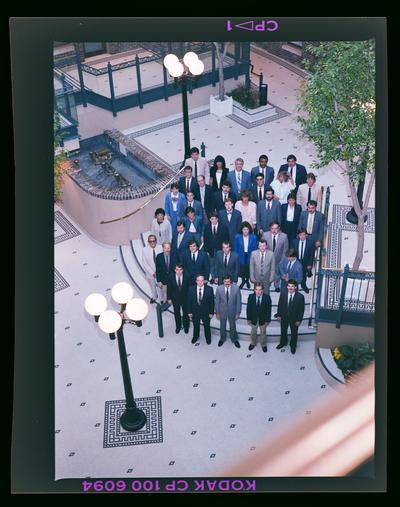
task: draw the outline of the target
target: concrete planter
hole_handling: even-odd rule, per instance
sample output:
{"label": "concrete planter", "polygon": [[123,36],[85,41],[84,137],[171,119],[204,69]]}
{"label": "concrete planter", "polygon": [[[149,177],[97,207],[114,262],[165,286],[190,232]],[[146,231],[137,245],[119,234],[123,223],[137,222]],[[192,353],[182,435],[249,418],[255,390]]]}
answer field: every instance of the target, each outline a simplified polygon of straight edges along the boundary
{"label": "concrete planter", "polygon": [[237,101],[233,101],[233,113],[237,116],[251,123],[257,121],[267,118],[267,117],[276,115],[276,108],[270,104],[253,109],[247,109]]}
{"label": "concrete planter", "polygon": [[210,96],[210,113],[220,117],[231,115],[233,112],[233,101],[232,97],[225,96],[225,100],[221,102],[218,96]]}

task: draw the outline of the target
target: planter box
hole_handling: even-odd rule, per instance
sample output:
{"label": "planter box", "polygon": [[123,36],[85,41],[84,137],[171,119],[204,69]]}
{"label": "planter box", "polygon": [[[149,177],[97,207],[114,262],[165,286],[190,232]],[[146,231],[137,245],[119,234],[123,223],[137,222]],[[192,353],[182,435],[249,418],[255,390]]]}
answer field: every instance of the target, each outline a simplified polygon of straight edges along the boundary
{"label": "planter box", "polygon": [[233,114],[246,121],[250,123],[264,119],[268,117],[273,116],[277,114],[276,108],[270,104],[253,109],[248,109],[236,101],[233,101]]}
{"label": "planter box", "polygon": [[232,97],[225,96],[225,101],[220,101],[218,96],[210,96],[210,113],[220,117],[231,115],[233,112],[233,101]]}

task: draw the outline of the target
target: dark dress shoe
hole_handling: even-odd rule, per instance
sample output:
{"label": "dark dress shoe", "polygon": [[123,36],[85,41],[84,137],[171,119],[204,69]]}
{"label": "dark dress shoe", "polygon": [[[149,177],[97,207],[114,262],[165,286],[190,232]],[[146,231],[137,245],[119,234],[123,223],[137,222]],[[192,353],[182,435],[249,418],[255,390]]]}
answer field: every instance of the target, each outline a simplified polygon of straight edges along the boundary
{"label": "dark dress shoe", "polygon": [[212,284],[216,283],[214,282],[214,278],[211,278],[209,283]]}
{"label": "dark dress shoe", "polygon": [[283,344],[279,343],[276,348],[276,349],[280,349],[286,346],[288,344]]}
{"label": "dark dress shoe", "polygon": [[211,339],[207,339],[206,337],[206,342],[207,344],[211,344]]}
{"label": "dark dress shoe", "polygon": [[295,354],[296,350],[296,348],[295,347],[291,347],[291,353],[294,354]]}
{"label": "dark dress shoe", "polygon": [[242,282],[239,287],[241,289],[243,289],[244,285],[245,282]]}
{"label": "dark dress shoe", "polygon": [[268,348],[267,350],[267,346],[263,346],[262,348],[263,352],[267,352]]}
{"label": "dark dress shoe", "polygon": [[176,328],[175,333],[178,334],[180,332],[181,328]]}
{"label": "dark dress shoe", "polygon": [[250,283],[247,279],[246,284],[247,289],[250,289]]}
{"label": "dark dress shoe", "polygon": [[275,288],[275,292],[279,293],[280,292],[280,288]]}
{"label": "dark dress shoe", "polygon": [[185,334],[188,334],[189,332],[189,328],[185,328],[184,331]]}
{"label": "dark dress shoe", "polygon": [[240,348],[240,343],[237,341],[232,342],[234,343],[235,347]]}
{"label": "dark dress shoe", "polygon": [[220,340],[219,339],[218,346],[219,347],[221,347],[224,343],[224,341]]}
{"label": "dark dress shoe", "polygon": [[308,294],[310,291],[308,288],[309,287],[302,287],[304,292]]}
{"label": "dark dress shoe", "polygon": [[250,351],[254,349],[255,347],[255,345],[251,344],[250,344],[248,348],[249,351],[250,349]]}
{"label": "dark dress shoe", "polygon": [[157,301],[153,298],[150,299],[150,304],[153,304]]}
{"label": "dark dress shoe", "polygon": [[192,345],[193,344],[197,342],[199,338],[197,337],[198,338],[193,337],[191,341]]}

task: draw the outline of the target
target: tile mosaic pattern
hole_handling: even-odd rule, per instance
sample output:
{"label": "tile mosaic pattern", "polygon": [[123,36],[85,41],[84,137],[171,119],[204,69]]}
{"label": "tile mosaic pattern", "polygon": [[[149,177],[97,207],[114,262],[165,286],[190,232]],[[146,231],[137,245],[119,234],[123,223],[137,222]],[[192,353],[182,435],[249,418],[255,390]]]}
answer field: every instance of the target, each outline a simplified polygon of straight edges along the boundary
{"label": "tile mosaic pattern", "polygon": [[55,267],[54,269],[54,291],[57,292],[66,288],[70,286],[68,283],[61,274]]}
{"label": "tile mosaic pattern", "polygon": [[55,244],[65,241],[81,234],[79,230],[69,221],[61,211],[55,211],[54,215],[55,225],[55,241],[54,239]]}

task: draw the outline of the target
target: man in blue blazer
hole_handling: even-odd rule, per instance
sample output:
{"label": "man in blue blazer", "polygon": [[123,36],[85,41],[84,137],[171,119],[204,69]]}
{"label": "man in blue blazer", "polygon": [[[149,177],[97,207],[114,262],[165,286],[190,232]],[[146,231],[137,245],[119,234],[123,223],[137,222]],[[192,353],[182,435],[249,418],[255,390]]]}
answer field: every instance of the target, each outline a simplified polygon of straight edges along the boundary
{"label": "man in blue blazer", "polygon": [[281,224],[281,205],[279,201],[274,198],[274,191],[271,187],[267,187],[265,194],[265,200],[259,202],[257,206],[257,229],[260,235],[269,230],[271,223],[276,223]]}
{"label": "man in blue blazer", "polygon": [[185,217],[187,214],[187,208],[189,207],[193,208],[195,214],[202,222],[203,220],[203,209],[200,201],[195,200],[195,194],[192,192],[188,192],[186,195],[187,203],[187,207],[185,210]]}
{"label": "man in blue blazer", "polygon": [[225,209],[220,211],[219,212],[219,223],[226,225],[229,231],[229,238],[232,245],[234,244],[234,240],[235,236],[240,230],[242,222],[242,217],[241,213],[237,210],[233,208],[233,203],[232,199],[228,198],[225,203]]}
{"label": "man in blue blazer", "polygon": [[312,277],[312,269],[314,261],[315,251],[315,246],[313,242],[308,237],[306,229],[303,228],[298,230],[298,238],[294,240],[291,244],[292,248],[294,248],[297,258],[302,265],[303,271],[303,278],[301,284],[302,289],[307,293],[309,292],[306,283],[306,276]]}
{"label": "man in blue blazer", "polygon": [[259,158],[259,165],[251,169],[251,180],[253,185],[255,185],[257,175],[261,173],[264,178],[264,182],[266,186],[270,186],[274,178],[274,169],[270,166],[267,165],[268,161],[268,157],[265,155],[261,155]]}
{"label": "man in blue blazer", "polygon": [[190,318],[192,318],[194,331],[191,343],[195,343],[198,341],[200,334],[200,321],[202,321],[204,326],[204,332],[207,344],[211,344],[211,337],[210,320],[214,313],[215,306],[213,289],[205,284],[205,278],[201,275],[196,276],[196,284],[189,287],[188,298],[188,313]]}
{"label": "man in blue blazer", "polygon": [[297,164],[297,158],[292,154],[287,157],[287,162],[288,163],[281,165],[279,172],[287,172],[292,176],[296,186],[296,188],[292,191],[296,194],[299,186],[307,181],[307,172],[305,166],[301,165],[302,164]]}
{"label": "man in blue blazer", "polygon": [[231,190],[231,185],[229,181],[226,181],[222,183],[222,190],[221,190],[214,192],[214,210],[218,211],[226,209],[225,208],[225,201],[229,198],[231,199],[234,204],[236,201],[236,199],[234,194]]}
{"label": "man in blue blazer", "polygon": [[281,281],[281,292],[287,291],[287,284],[288,280],[295,280],[297,284],[301,283],[303,279],[303,271],[301,263],[297,260],[295,251],[293,248],[289,248],[286,256],[279,262],[278,269]]}
{"label": "man in blue blazer", "polygon": [[308,236],[314,243],[316,248],[320,247],[322,243],[324,231],[324,215],[320,212],[316,211],[317,201],[311,200],[307,205],[307,210],[303,211],[300,216],[299,228],[305,228],[307,232]]}
{"label": "man in blue blazer", "polygon": [[181,220],[179,220],[176,227],[171,244],[171,250],[180,261],[182,260],[182,256],[184,252],[188,251],[189,247],[189,242],[194,239],[192,233],[186,231],[184,222]]}
{"label": "man in blue blazer", "polygon": [[191,240],[189,243],[189,250],[183,253],[182,258],[182,263],[184,267],[185,272],[189,279],[189,283],[193,286],[196,282],[196,277],[201,274],[207,282],[210,274],[210,265],[208,255],[203,251],[198,249],[198,246],[195,240]]}
{"label": "man in blue blazer", "polygon": [[234,194],[237,201],[242,190],[248,189],[250,190],[252,184],[251,181],[251,177],[250,172],[243,170],[244,160],[238,157],[235,161],[235,169],[229,172],[227,179],[230,182],[232,191]]}
{"label": "man in blue blazer", "polygon": [[185,195],[186,195],[188,191],[195,193],[197,189],[198,185],[196,180],[192,173],[192,169],[189,165],[184,168],[184,176],[180,177],[179,180],[179,192]]}

